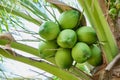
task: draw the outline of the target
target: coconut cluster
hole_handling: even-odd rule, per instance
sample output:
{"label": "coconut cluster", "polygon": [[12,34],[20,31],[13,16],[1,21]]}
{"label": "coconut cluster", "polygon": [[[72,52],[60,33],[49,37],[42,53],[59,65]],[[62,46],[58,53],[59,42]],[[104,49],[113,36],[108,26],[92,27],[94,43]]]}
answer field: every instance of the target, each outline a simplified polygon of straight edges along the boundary
{"label": "coconut cluster", "polygon": [[80,19],[81,13],[79,11],[75,10],[69,10],[64,12],[59,16],[58,23],[56,23],[52,21],[47,21],[43,23],[40,27],[39,32],[40,38],[41,36],[44,40],[45,41],[41,41],[39,47],[40,56],[43,58],[55,57],[55,61],[57,66],[64,69],[70,68],[73,64],[73,60],[74,61],[78,63],[83,63],[87,61],[89,63],[94,66],[96,66],[100,65],[102,61],[102,57],[100,48],[96,45],[97,40],[98,41],[96,32],[95,31],[93,27],[87,26],[80,26]]}

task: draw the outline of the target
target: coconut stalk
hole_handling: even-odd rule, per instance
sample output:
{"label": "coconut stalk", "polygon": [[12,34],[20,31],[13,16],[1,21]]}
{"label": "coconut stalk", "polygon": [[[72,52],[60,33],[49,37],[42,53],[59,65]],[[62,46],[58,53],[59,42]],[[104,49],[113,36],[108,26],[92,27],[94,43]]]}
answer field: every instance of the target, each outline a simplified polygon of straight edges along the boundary
{"label": "coconut stalk", "polygon": [[106,62],[109,63],[113,60],[113,59],[118,53],[118,48],[114,37],[107,22],[103,13],[97,0],[77,0],[80,6],[82,6],[83,10],[84,10],[87,17],[91,25],[95,28],[99,41],[100,44],[106,59]]}

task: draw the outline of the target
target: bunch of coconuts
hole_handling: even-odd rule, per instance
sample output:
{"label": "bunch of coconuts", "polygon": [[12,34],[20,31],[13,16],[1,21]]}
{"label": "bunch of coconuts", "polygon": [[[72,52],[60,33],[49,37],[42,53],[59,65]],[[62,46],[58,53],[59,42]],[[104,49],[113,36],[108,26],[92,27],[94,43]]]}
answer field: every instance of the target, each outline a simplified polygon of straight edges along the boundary
{"label": "bunch of coconuts", "polygon": [[91,27],[84,25],[81,26],[81,19],[80,19],[82,14],[79,11],[75,10],[67,10],[69,11],[64,11],[59,17],[57,23],[52,21],[47,21],[41,24],[39,31],[40,38],[41,36],[44,40],[40,42],[39,47],[39,52],[41,57],[46,59],[47,58],[54,57],[57,66],[63,69],[67,69],[71,67],[73,65],[73,61],[75,61],[77,63],[82,63],[87,62],[92,65],[94,66],[98,66],[102,64],[102,56],[101,51],[98,45],[96,45],[98,40],[97,37],[97,35],[93,27]]}

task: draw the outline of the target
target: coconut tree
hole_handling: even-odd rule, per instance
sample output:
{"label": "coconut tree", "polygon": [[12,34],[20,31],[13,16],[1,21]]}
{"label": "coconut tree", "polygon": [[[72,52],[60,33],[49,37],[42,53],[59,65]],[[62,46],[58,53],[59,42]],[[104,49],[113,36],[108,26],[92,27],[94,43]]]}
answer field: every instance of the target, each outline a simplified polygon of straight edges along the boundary
{"label": "coconut tree", "polygon": [[[89,1],[83,0],[76,0],[74,1],[70,0],[71,4],[65,3],[65,1],[51,0],[32,0],[34,1],[26,0],[11,0],[9,1],[5,0],[1,0],[0,5],[0,32],[1,30],[0,39],[0,45],[3,47],[0,47],[0,54],[5,57],[8,58],[25,63],[38,68],[46,71],[64,80],[105,80],[113,80],[113,79],[117,80],[119,76],[119,63],[115,64],[117,63],[120,57],[118,53],[119,53],[119,19],[120,1],[118,0],[87,0]],[[67,69],[61,69],[57,67],[55,62],[54,57],[53,57],[42,59],[40,55],[39,54],[38,48],[35,48],[31,46],[23,44],[19,40],[15,39],[12,37],[13,31],[15,31],[20,32],[21,28],[24,33],[32,35],[33,36],[35,40],[28,39],[26,40],[21,40],[24,41],[35,41],[39,42],[44,40],[37,36],[39,35],[37,31],[33,31],[27,28],[24,22],[25,21],[31,22],[39,27],[43,22],[47,21],[51,21],[55,22],[59,24],[58,19],[57,21],[58,14],[68,10],[75,10],[80,12],[81,14],[79,18],[79,25],[84,26],[86,25],[86,19],[89,23],[89,25],[93,26],[97,34],[98,40],[97,44],[101,47],[103,60],[103,64],[100,65],[91,69],[91,65],[84,63],[86,64],[82,64],[87,67],[84,71],[77,67],[75,62],[73,66],[66,70]],[[13,51],[13,49],[22,51],[33,55],[36,56],[35,58],[31,57],[27,57],[23,55],[16,53],[18,52]],[[88,68],[91,72],[87,71]],[[114,76],[109,76],[112,74]],[[8,33],[3,33],[6,32]]]}

